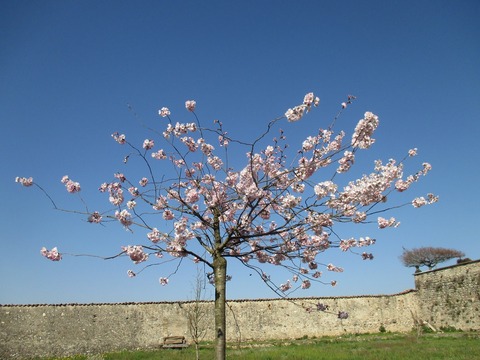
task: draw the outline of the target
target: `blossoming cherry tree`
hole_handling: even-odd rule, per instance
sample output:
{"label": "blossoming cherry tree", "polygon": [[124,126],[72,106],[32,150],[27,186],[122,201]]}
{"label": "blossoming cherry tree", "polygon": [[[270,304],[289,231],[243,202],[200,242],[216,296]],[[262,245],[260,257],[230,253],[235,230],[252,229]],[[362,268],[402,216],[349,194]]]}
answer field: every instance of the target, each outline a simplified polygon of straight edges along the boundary
{"label": "blossoming cherry tree", "polygon": [[[127,148],[124,163],[138,157],[145,165],[143,174],[126,176],[124,172],[116,172],[110,181],[100,184],[99,191],[107,195],[110,207],[103,211],[82,212],[90,223],[102,223],[108,220],[116,220],[127,230],[140,229],[138,243],[122,245],[114,257],[128,256],[134,264],[160,262],[167,256],[180,262],[186,259],[203,264],[210,270],[206,275],[215,287],[215,331],[217,359],[225,359],[226,329],[225,305],[228,262],[234,259],[257,273],[265,284],[278,294],[284,296],[299,288],[308,290],[314,282],[322,282],[323,271],[342,272],[343,268],[326,261],[324,252],[337,248],[344,252],[373,245],[376,240],[368,237],[341,238],[336,230],[340,223],[366,224],[375,221],[379,228],[396,227],[400,224],[394,217],[378,217],[380,213],[410,203],[416,208],[439,200],[432,194],[387,208],[388,195],[393,192],[404,192],[430,171],[431,167],[427,162],[416,172],[405,177],[403,173],[404,160],[416,155],[416,149],[411,149],[402,161],[375,161],[372,173],[342,184],[337,181],[341,175],[350,171],[360,150],[370,149],[375,142],[374,134],[379,124],[378,116],[368,111],[358,122],[350,139],[344,131],[334,132],[334,126],[340,115],[356,98],[349,96],[330,125],[320,129],[292,149],[282,129],[268,143],[266,138],[282,121],[297,122],[319,104],[320,99],[309,92],[301,104],[286,111],[285,115],[269,122],[264,130],[251,142],[242,141],[229,135],[220,121],[214,121],[212,127],[203,127],[197,118],[195,100],[186,101],[185,106],[192,115],[192,122],[173,122],[171,111],[165,106],[159,110],[159,116],[167,121],[163,131],[153,130],[140,146],[130,142],[125,134],[115,133],[111,136],[120,145]],[[291,276],[282,283],[278,283],[269,276],[266,264],[285,268]],[[242,150],[245,155],[243,166],[236,170],[231,167],[229,154]],[[65,176],[61,180],[70,194],[81,192],[80,184]],[[41,254],[52,261],[59,261],[63,256],[56,247],[50,250],[42,247]],[[17,177],[16,181],[27,187],[35,185],[49,197],[55,208],[60,210],[47,192],[30,178]],[[167,285],[171,277],[164,274],[159,279],[160,285]],[[362,251],[358,254],[365,260],[373,259],[372,253]],[[155,173],[155,162],[164,162],[161,173]],[[329,178],[321,178],[325,168],[331,169]],[[140,272],[131,269],[126,273],[132,278]],[[316,310],[329,311],[327,306],[318,304]],[[341,310],[337,315],[342,320],[349,316]]]}

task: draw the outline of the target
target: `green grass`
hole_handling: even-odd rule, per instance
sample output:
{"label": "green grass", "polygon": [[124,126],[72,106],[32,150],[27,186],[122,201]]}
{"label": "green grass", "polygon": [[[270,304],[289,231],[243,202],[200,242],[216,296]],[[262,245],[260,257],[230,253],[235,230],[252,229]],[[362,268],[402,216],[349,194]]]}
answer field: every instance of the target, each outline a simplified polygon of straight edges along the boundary
{"label": "green grass", "polygon": [[[402,359],[415,360],[446,359],[465,360],[480,359],[480,333],[444,333],[442,334],[425,334],[418,338],[414,335],[396,334],[352,335],[341,337],[335,337],[286,341],[247,343],[242,343],[240,348],[231,343],[227,351],[227,359],[234,360],[323,360],[352,360],[356,359],[381,360],[397,360]],[[151,360],[155,359],[186,360],[195,359],[195,351],[193,346],[187,349],[179,350],[169,349],[153,351],[139,351],[111,353],[96,357],[77,356],[63,359],[78,360],[94,359],[117,360]],[[212,344],[203,344],[200,350],[200,359],[211,360],[214,355]]]}

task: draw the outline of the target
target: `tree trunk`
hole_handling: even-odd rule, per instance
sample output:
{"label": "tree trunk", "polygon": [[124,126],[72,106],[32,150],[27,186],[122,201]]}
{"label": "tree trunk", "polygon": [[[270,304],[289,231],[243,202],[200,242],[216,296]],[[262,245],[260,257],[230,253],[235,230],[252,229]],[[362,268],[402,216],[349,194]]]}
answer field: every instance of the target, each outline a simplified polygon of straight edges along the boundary
{"label": "tree trunk", "polygon": [[199,357],[199,346],[198,342],[195,342],[195,346],[196,360],[197,360],[201,359]]}
{"label": "tree trunk", "polygon": [[226,259],[219,254],[216,254],[213,259],[215,287],[215,312],[214,310],[215,318],[215,360],[226,360],[226,275],[227,263]]}

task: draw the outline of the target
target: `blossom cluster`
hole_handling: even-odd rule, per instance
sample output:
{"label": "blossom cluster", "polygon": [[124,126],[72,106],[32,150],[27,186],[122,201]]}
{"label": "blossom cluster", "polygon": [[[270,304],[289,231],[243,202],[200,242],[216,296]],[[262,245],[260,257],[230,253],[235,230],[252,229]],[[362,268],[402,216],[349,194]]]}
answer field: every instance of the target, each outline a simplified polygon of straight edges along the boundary
{"label": "blossom cluster", "polygon": [[67,176],[69,175],[66,175],[62,177],[61,181],[65,186],[68,192],[71,193],[75,193],[80,191],[81,189],[80,185],[79,183],[72,180]]}
{"label": "blossom cluster", "polygon": [[184,124],[180,123],[177,122],[174,126],[172,124],[168,124],[166,129],[163,133],[163,135],[165,139],[169,139],[172,134],[176,137],[186,134],[189,132],[195,132],[197,129],[197,125],[194,123],[188,123]]}
{"label": "blossom cluster", "polygon": [[423,197],[419,197],[415,198],[412,202],[413,207],[418,208],[428,204],[430,204],[438,202],[439,198],[439,197],[431,193],[427,194],[427,199],[426,199]]}
{"label": "blossom cluster", "polygon": [[120,223],[127,229],[133,224],[133,219],[132,221],[131,214],[125,209],[124,209],[120,211],[115,211],[115,218],[117,218]]}
{"label": "blossom cluster", "polygon": [[293,108],[289,108],[285,114],[285,116],[289,122],[294,122],[300,120],[304,114],[310,111],[312,105],[317,106],[319,105],[320,101],[319,97],[315,97],[313,93],[307,93],[304,98],[303,104],[296,106]]}
{"label": "blossom cluster", "polygon": [[[408,189],[414,182],[418,181],[421,176],[425,176],[426,175],[431,171],[432,167],[429,163],[425,162],[422,165],[422,169],[417,172],[414,174],[408,176],[405,180],[400,178],[396,181],[395,186],[396,190],[400,192],[402,192]],[[409,156],[415,156],[417,150],[415,149],[411,149],[413,150],[409,150]]]}
{"label": "blossom cluster", "polygon": [[126,144],[126,136],[124,134],[120,134],[117,132],[116,132],[111,135],[113,139],[121,145]]}
{"label": "blossom cluster", "polygon": [[16,177],[15,180],[15,182],[17,182],[26,187],[32,186],[33,184],[33,178],[31,177],[27,178],[23,177]]}
{"label": "blossom cluster", "polygon": [[[357,247],[361,247],[370,246],[374,244],[375,244],[376,240],[369,237],[361,237],[357,240],[353,238],[346,240],[341,240],[339,246],[339,247],[342,251],[346,251],[352,248]],[[328,268],[329,270],[334,271],[336,270],[330,270],[336,268],[334,267],[329,265]]]}
{"label": "blossom cluster", "polygon": [[123,251],[129,256],[132,261],[136,264],[146,261],[148,258],[148,254],[144,252],[143,247],[139,245],[137,245],[133,246],[129,245],[130,246],[122,247],[122,251]]}
{"label": "blossom cluster", "polygon": [[378,217],[377,222],[378,220],[378,227],[381,229],[388,227],[397,227],[400,225],[399,221],[398,223],[394,217],[389,218],[391,219],[386,219],[382,217]]}
{"label": "blossom cluster", "polygon": [[372,146],[375,141],[372,137],[373,133],[377,128],[379,124],[378,117],[374,114],[370,112],[366,112],[364,115],[364,118],[359,121],[352,136],[352,146],[357,147],[361,149],[367,149]]}
{"label": "blossom cluster", "polygon": [[161,117],[166,117],[171,115],[171,114],[170,110],[166,107],[162,107],[159,111],[160,112],[158,112]]}
{"label": "blossom cluster", "polygon": [[55,247],[50,250],[48,250],[44,247],[42,247],[42,248],[40,251],[41,255],[45,257],[50,260],[55,261],[60,261],[62,258],[61,254],[58,251],[57,247]]}
{"label": "blossom cluster", "polygon": [[[98,190],[101,192],[109,192],[109,200],[112,205],[117,206],[121,206],[124,201],[124,192],[121,183],[122,182],[125,181],[123,174],[116,173],[115,177],[120,179],[121,182],[105,183],[102,183]],[[136,191],[133,187],[131,191]]]}
{"label": "blossom cluster", "polygon": [[88,222],[93,223],[100,223],[102,221],[102,217],[100,213],[98,211],[94,211],[93,213],[89,215],[88,220]]}

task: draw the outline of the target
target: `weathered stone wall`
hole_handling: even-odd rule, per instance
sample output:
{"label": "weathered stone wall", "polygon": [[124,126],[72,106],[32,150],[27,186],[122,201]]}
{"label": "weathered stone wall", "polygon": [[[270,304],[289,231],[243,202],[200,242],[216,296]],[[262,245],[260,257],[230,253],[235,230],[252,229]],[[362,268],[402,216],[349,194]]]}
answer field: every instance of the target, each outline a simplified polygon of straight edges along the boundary
{"label": "weathered stone wall", "polygon": [[[414,327],[414,317],[427,321],[437,328],[450,326],[466,330],[480,330],[480,260],[469,263],[416,274],[415,281],[417,289],[394,295],[315,298],[229,301],[227,307],[228,341],[283,339],[354,333],[378,332],[382,325],[387,331],[407,332]],[[37,356],[64,356],[81,353],[90,354],[123,349],[158,348],[165,336],[182,335],[189,337],[186,313],[194,304],[193,302],[165,302],[161,303],[34,305],[0,305],[0,359],[26,359]],[[209,327],[205,339],[213,339],[213,305],[210,301],[201,304],[209,309],[206,323]],[[350,314],[349,319],[339,320],[335,314],[344,310]],[[328,312],[315,311],[317,302],[329,306]]]}
{"label": "weathered stone wall", "polygon": [[436,328],[447,327],[453,327],[464,330],[480,330],[480,260],[456,265],[415,274],[415,285],[417,290],[418,304],[418,317],[428,322]]}
{"label": "weathered stone wall", "polygon": [[[167,302],[163,303],[40,305],[5,305],[0,307],[0,359],[17,359],[38,356],[50,356],[69,355],[82,353],[91,354],[122,349],[155,348],[161,344],[163,337],[173,335],[183,335],[189,338],[188,325],[186,315],[187,309],[192,306],[192,302]],[[398,295],[324,298],[230,301],[227,306],[228,340],[232,341],[298,338],[304,336],[319,336],[349,333],[377,332],[381,325],[391,331],[406,331],[412,328],[413,324],[409,309],[416,309],[415,294],[412,290]],[[206,323],[209,327],[205,339],[213,339],[213,302],[206,302],[201,304],[209,309]],[[347,311],[351,316],[345,320],[339,320],[335,313],[340,310]],[[315,305],[319,302],[329,306],[328,312],[318,312]]]}
{"label": "weathered stone wall", "polygon": [[[409,291],[401,294],[385,296],[336,297],[326,298],[309,298],[288,300],[282,299],[273,300],[243,301],[230,302],[227,321],[229,325],[229,341],[260,339],[290,339],[304,336],[315,337],[348,333],[359,333],[378,332],[381,325],[390,331],[407,331],[413,328],[413,319],[409,311],[416,308],[415,291]],[[316,303],[321,303],[329,307],[328,312],[316,311]],[[339,320],[337,316],[338,311],[345,311],[349,313],[349,319]]]}
{"label": "weathered stone wall", "polygon": [[161,338],[171,334],[183,334],[186,328],[185,313],[177,303],[165,303],[149,304],[134,303],[130,304],[50,305],[26,306],[2,306],[0,317],[0,359],[46,356],[68,355],[82,353],[99,353],[112,350],[123,349],[151,348],[159,345]]}

